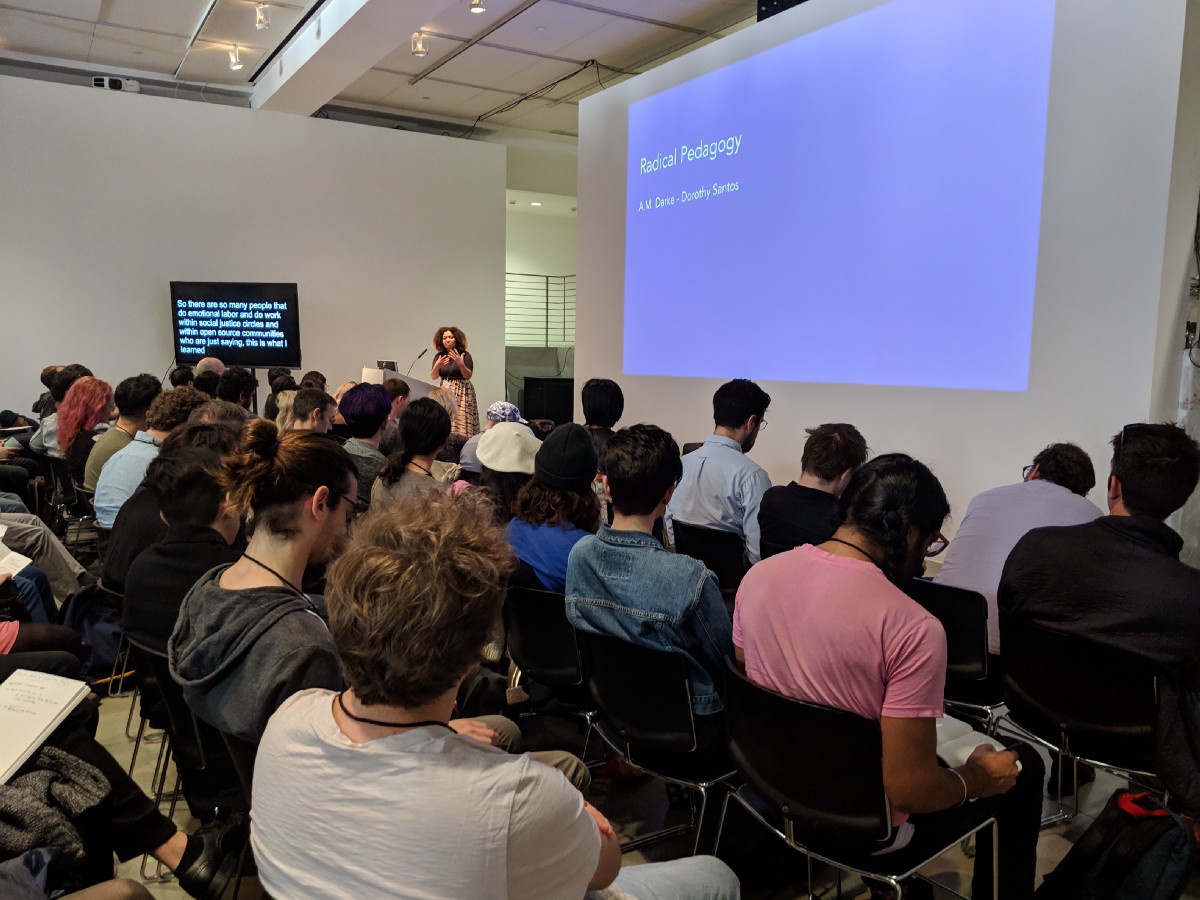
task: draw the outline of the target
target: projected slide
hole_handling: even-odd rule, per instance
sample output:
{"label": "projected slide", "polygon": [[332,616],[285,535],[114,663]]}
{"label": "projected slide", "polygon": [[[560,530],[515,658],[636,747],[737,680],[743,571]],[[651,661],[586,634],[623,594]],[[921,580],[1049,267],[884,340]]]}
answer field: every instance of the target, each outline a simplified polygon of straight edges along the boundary
{"label": "projected slide", "polygon": [[1006,0],[1000,4],[954,0],[895,0],[635,103],[629,107],[623,369],[630,374],[709,377],[1020,391],[1027,388],[1038,247],[1054,5],[1050,0]]}
{"label": "projected slide", "polygon": [[297,285],[292,283],[266,284],[171,282],[171,310],[177,362],[194,362],[207,355],[217,356],[228,365],[255,367],[281,366],[299,369],[301,360],[298,315]]}

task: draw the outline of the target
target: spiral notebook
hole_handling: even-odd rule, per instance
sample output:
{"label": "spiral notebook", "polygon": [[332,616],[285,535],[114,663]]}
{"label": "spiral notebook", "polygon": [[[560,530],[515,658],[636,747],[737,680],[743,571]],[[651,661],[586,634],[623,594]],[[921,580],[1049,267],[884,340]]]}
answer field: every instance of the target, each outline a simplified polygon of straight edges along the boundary
{"label": "spiral notebook", "polygon": [[0,685],[0,784],[5,784],[55,729],[90,691],[87,682],[20,668]]}

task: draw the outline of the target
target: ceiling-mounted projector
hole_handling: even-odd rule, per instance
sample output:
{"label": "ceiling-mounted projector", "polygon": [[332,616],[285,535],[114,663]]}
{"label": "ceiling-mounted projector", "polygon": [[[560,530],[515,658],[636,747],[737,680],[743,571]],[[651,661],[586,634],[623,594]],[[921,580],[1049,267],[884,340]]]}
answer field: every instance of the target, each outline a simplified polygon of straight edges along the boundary
{"label": "ceiling-mounted projector", "polygon": [[95,75],[92,82],[93,87],[115,91],[140,92],[141,87],[139,82],[133,79],[123,78],[111,76]]}

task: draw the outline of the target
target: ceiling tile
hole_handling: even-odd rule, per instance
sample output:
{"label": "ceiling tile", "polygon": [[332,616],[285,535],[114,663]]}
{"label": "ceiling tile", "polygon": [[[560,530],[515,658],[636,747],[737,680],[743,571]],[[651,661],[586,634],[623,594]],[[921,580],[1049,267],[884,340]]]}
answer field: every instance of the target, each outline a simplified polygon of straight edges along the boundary
{"label": "ceiling tile", "polygon": [[455,0],[449,4],[432,20],[426,23],[424,29],[465,38],[469,38],[490,27],[500,18],[522,5],[528,0],[485,0],[486,12],[481,14],[469,13],[469,0]]}
{"label": "ceiling tile", "polygon": [[208,0],[171,0],[167,2],[160,0],[103,0],[97,20],[101,23],[177,35],[190,38],[200,23],[208,4]]}
{"label": "ceiling tile", "polygon": [[411,41],[406,41],[387,56],[375,64],[375,68],[415,74],[435,63],[447,54],[461,45],[462,41],[448,39],[426,34],[424,38],[424,44],[428,54],[424,57],[414,57],[411,52]]}
{"label": "ceiling tile", "polygon": [[43,15],[0,9],[0,49],[85,62],[88,58],[88,53],[94,28],[93,24],[77,22]]}
{"label": "ceiling tile", "polygon": [[[401,84],[378,101],[380,105],[432,114],[441,114],[453,117],[473,117],[479,113],[472,113],[468,110],[461,113],[452,111],[485,93],[477,88],[445,83],[427,79],[410,86],[405,78]],[[505,101],[499,100],[494,102],[481,101],[486,109]]]}
{"label": "ceiling tile", "polygon": [[236,85],[248,85],[251,76],[265,58],[266,50],[249,47],[240,47],[239,55],[244,67],[236,71],[230,70],[228,53],[232,46],[197,40],[185,58],[178,76],[181,80],[206,83],[214,83]]}
{"label": "ceiling tile", "polygon": [[[218,0],[198,37],[219,43],[236,44],[252,47],[273,49],[285,39],[303,15],[303,9],[293,9],[280,6],[272,6],[270,12],[271,23],[269,28],[261,31],[255,27],[255,4],[244,0]],[[304,8],[312,6],[312,0],[305,0]]]}
{"label": "ceiling tile", "polygon": [[613,22],[613,17],[586,9],[552,3],[541,2],[527,10],[486,37],[488,42],[516,48],[551,54],[564,55],[560,51],[588,34]]}
{"label": "ceiling tile", "polygon": [[521,104],[512,111],[489,118],[488,122],[499,123],[515,127],[547,132],[556,131],[578,134],[578,105],[569,103],[556,104],[543,100],[530,100]]}
{"label": "ceiling tile", "polygon": [[338,99],[354,102],[373,104],[378,102],[387,94],[408,81],[407,76],[372,69],[367,71],[351,85],[338,94]]}
{"label": "ceiling tile", "polygon": [[567,76],[579,68],[576,64],[552,60],[533,59],[533,64],[515,74],[505,78],[493,78],[488,85],[499,89],[527,93],[539,89],[550,83]]}
{"label": "ceiling tile", "polygon": [[22,0],[11,4],[24,10],[95,22],[99,16],[102,0]]}
{"label": "ceiling tile", "polygon": [[510,79],[540,62],[547,62],[525,54],[476,45],[464,51],[436,71],[438,77],[457,82],[480,85],[496,86]]}
{"label": "ceiling tile", "polygon": [[574,58],[587,59],[595,58],[607,64],[624,68],[640,62],[660,49],[674,47],[693,41],[695,36],[684,32],[627,19],[611,18],[607,24],[563,48],[562,52]]}
{"label": "ceiling tile", "polygon": [[727,26],[733,22],[756,17],[756,0],[673,0],[605,0],[604,5],[614,13],[621,12],[641,17],[706,31],[718,30]]}
{"label": "ceiling tile", "polygon": [[187,37],[170,36],[107,25],[96,25],[88,61],[101,65],[115,66],[169,74],[174,73],[187,52]]}

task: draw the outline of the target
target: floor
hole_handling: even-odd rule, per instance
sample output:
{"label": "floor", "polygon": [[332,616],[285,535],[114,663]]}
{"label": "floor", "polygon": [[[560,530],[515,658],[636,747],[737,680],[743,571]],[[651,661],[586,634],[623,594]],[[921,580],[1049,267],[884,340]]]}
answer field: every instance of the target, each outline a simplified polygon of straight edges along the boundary
{"label": "floor", "polygon": [[[740,818],[731,811],[720,853],[743,877],[743,897],[747,900],[789,900],[804,897],[805,870],[802,858],[765,833],[752,820]],[[619,833],[627,836],[687,820],[688,812],[670,805],[663,785],[648,776],[623,779],[595,778],[588,798],[608,816]],[[1072,821],[1043,830],[1038,845],[1038,875],[1053,868],[1120,783],[1115,777],[1100,772],[1095,783],[1081,789],[1081,813]],[[124,764],[132,757],[134,743],[125,732],[132,699],[130,695],[109,698],[103,703],[99,739]],[[970,862],[957,847],[932,864],[923,872],[935,882],[938,900],[970,893]],[[582,738],[573,722],[549,717],[522,719],[522,727],[533,749],[545,746],[573,747],[578,751]],[[625,865],[689,855],[693,836],[687,833],[625,855]],[[187,897],[172,879],[157,881],[143,879],[140,859],[121,865],[118,874],[144,881],[154,897],[170,900]],[[154,733],[140,748],[133,777],[145,788],[150,786],[161,741]],[[820,867],[814,871],[814,894],[822,898],[838,896],[835,873]],[[842,881],[843,898],[865,898],[869,895],[859,879],[847,875]],[[245,878],[238,897],[255,900],[262,896],[256,879]],[[197,825],[181,802],[174,816],[181,828],[191,831]],[[1185,900],[1200,900],[1200,877],[1196,877],[1184,895]],[[128,735],[136,732],[138,718],[135,711]],[[153,878],[155,864],[150,860],[144,871]],[[225,897],[234,895],[231,885]]]}

